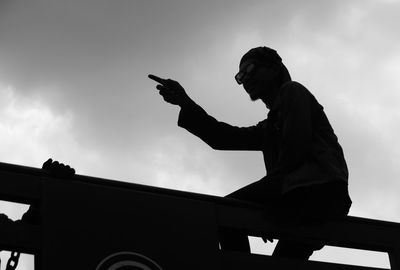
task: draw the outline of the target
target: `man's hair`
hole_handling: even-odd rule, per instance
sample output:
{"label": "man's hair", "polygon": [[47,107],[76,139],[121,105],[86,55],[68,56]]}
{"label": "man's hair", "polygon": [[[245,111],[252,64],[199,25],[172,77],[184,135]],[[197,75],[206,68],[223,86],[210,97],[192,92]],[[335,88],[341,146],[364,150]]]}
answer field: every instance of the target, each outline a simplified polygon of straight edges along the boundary
{"label": "man's hair", "polygon": [[259,61],[259,62],[271,64],[272,63],[276,64],[280,64],[282,63],[282,59],[275,50],[272,49],[264,46],[265,47],[257,47],[250,50],[245,54],[243,56],[240,62],[241,65],[244,61],[251,59]]}
{"label": "man's hair", "polygon": [[270,47],[260,46],[262,47],[257,47],[249,50],[246,54],[244,54],[240,61],[240,65],[245,61],[252,59],[262,63],[269,64],[273,64],[277,65],[280,69],[279,79],[281,84],[292,79],[289,72],[286,67],[282,62],[282,58],[279,55],[276,50],[269,48]]}

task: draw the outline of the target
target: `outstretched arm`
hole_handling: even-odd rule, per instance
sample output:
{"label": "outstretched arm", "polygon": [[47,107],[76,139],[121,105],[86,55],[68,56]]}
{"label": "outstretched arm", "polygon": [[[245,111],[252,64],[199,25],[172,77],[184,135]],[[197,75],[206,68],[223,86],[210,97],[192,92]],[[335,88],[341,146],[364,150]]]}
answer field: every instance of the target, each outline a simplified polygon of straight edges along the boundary
{"label": "outstretched arm", "polygon": [[180,106],[181,110],[179,116],[178,125],[184,128],[200,138],[214,149],[223,150],[261,150],[262,144],[262,125],[260,124],[256,126],[248,127],[236,127],[223,122],[218,121],[208,114],[187,95],[183,87],[176,81],[169,79],[163,79],[153,75],[149,75],[149,78],[159,83],[156,87],[160,92],[159,92],[166,102]]}
{"label": "outstretched arm", "polygon": [[237,127],[217,120],[213,117],[209,115],[200,106],[196,105],[181,109],[179,116],[178,125],[183,128],[202,139],[205,142],[214,149],[221,150],[253,150],[258,151],[262,150],[264,136],[263,131],[264,121],[254,126],[246,127]]}

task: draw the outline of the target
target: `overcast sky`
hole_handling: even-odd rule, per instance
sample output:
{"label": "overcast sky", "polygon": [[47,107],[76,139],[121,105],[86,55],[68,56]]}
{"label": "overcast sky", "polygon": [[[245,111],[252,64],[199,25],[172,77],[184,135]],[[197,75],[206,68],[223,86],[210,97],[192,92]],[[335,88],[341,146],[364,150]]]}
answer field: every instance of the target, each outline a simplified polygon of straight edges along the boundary
{"label": "overcast sky", "polygon": [[80,174],[221,196],[225,195],[264,176],[265,172],[261,152],[217,152],[176,125],[179,109],[164,102],[155,88],[155,83],[147,78],[148,73],[178,80],[193,99],[217,119],[239,126],[252,125],[266,118],[267,110],[261,102],[252,102],[242,88],[236,84],[234,79],[241,56],[252,47],[268,46],[277,50],[295,80],[306,86],[323,106],[344,150],[350,173],[349,186],[353,204],[350,215],[400,222],[400,110],[400,38],[398,34],[400,0],[298,1],[277,0],[241,1],[102,0],[90,1],[0,0],[0,148],[0,162],[39,167],[49,156],[71,165]]}

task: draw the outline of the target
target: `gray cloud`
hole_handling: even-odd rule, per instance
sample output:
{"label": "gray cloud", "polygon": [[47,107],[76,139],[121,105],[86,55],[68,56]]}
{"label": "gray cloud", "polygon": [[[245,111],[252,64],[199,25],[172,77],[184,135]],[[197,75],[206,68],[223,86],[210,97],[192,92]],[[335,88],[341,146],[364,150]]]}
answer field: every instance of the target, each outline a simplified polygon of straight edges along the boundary
{"label": "gray cloud", "polygon": [[146,75],[150,73],[178,79],[196,101],[218,119],[237,125],[251,125],[266,117],[267,110],[261,103],[252,103],[233,79],[241,55],[252,46],[266,45],[277,48],[295,78],[309,88],[323,105],[345,151],[350,171],[350,189],[354,203],[351,214],[395,221],[400,220],[399,211],[400,144],[397,139],[400,135],[398,106],[400,89],[400,56],[398,32],[400,3],[396,1],[321,1],[317,0],[305,1],[160,1],[92,1],[0,0],[0,89],[2,94],[0,127],[2,142],[2,161],[37,166],[50,155],[72,164],[82,174],[218,195],[223,195],[262,177],[265,173],[260,153],[218,152],[176,126],[177,108],[164,104]]}
{"label": "gray cloud", "polygon": [[[220,193],[262,177],[265,172],[259,153],[215,152],[175,126],[177,109],[164,104],[157,95],[154,84],[146,78],[148,72],[179,79],[190,94],[212,114],[222,120],[239,125],[253,124],[266,117],[265,107],[257,103],[253,104],[233,81],[240,55],[252,46],[264,44],[276,47],[293,73],[293,77],[306,85],[325,106],[348,156],[355,193],[366,190],[358,179],[364,179],[371,190],[377,188],[375,178],[379,176],[379,168],[385,167],[384,179],[394,179],[398,174],[395,167],[388,168],[391,158],[397,153],[393,150],[397,145],[393,137],[399,132],[393,125],[399,118],[386,115],[391,112],[380,108],[396,108],[398,97],[388,79],[385,68],[391,63],[393,75],[397,70],[396,61],[389,61],[397,50],[398,41],[396,33],[398,3],[383,3],[376,1],[267,1],[249,1],[244,5],[242,1],[204,1],[200,2],[176,1],[102,1],[16,1],[3,1],[1,5],[0,28],[0,79],[2,83],[12,85],[16,96],[22,100],[41,100],[43,105],[49,107],[54,115],[72,114],[72,128],[68,131],[79,147],[102,157],[96,160],[105,166],[86,165],[82,170],[86,173],[119,177],[126,179],[152,177],[148,169],[139,170],[148,164],[161,165],[146,158],[153,156],[164,137],[176,137],[185,148],[178,156],[171,154],[175,150],[161,147],[164,156],[174,156],[171,160],[182,165],[182,175],[189,171],[203,179],[226,182]],[[369,112],[379,118],[385,115],[386,125],[377,124],[376,130],[370,128],[368,122]],[[365,158],[372,153],[385,158],[376,163]],[[211,175],[217,165],[222,168],[217,180]],[[343,102],[354,103],[357,114],[350,108],[344,107]],[[195,163],[190,163],[192,153],[199,153]],[[368,111],[372,104],[379,106],[376,112]],[[71,163],[79,159],[71,154]],[[366,173],[366,168],[374,168],[372,173]]]}

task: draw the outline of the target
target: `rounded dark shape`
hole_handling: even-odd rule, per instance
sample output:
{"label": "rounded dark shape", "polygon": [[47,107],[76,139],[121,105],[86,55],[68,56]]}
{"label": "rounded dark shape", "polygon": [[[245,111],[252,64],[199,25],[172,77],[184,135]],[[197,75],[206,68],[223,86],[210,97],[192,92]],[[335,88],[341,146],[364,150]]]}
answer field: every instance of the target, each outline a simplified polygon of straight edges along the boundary
{"label": "rounded dark shape", "polygon": [[162,268],[155,262],[149,258],[143,255],[137,253],[129,252],[118,252],[111,255],[102,260],[96,268],[96,270],[162,270]]}
{"label": "rounded dark shape", "polygon": [[244,61],[251,59],[255,60],[259,62],[269,64],[271,63],[280,64],[282,63],[282,59],[275,50],[264,46],[265,47],[258,47],[251,49],[245,54],[243,56],[240,62],[240,66]]}

